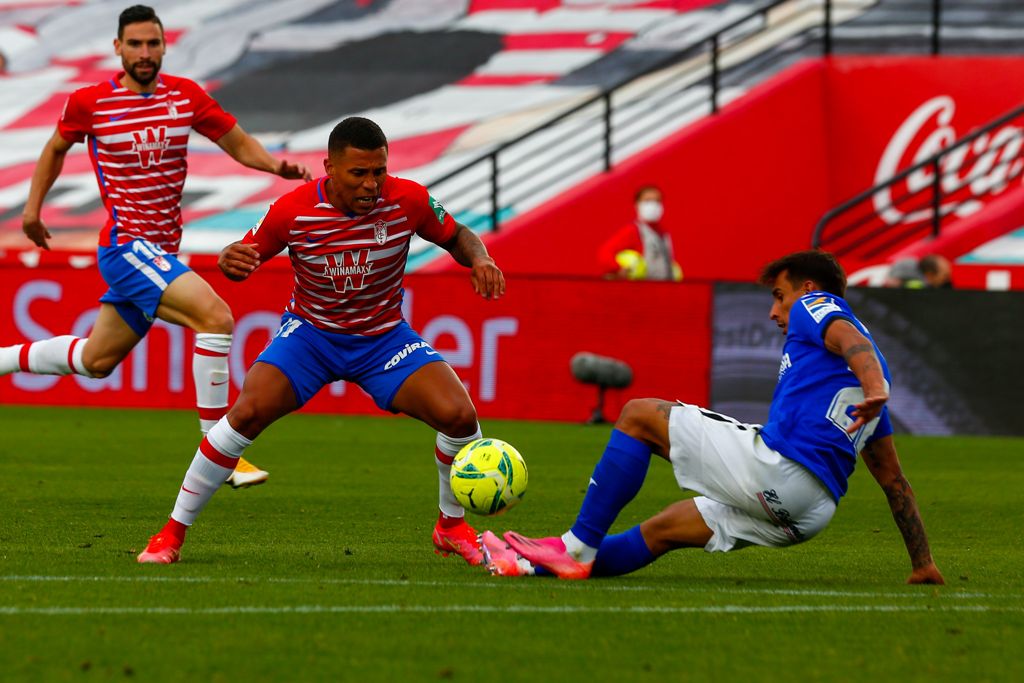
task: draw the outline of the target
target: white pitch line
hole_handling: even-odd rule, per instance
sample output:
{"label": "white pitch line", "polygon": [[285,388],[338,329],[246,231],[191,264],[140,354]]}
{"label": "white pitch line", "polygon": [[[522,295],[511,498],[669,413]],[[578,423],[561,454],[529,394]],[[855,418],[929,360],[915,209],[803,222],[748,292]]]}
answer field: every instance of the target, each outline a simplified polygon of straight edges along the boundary
{"label": "white pitch line", "polygon": [[518,580],[508,579],[485,582],[427,581],[422,580],[310,578],[262,577],[118,576],[49,575],[0,575],[0,582],[17,583],[49,582],[118,583],[257,583],[345,585],[366,585],[392,587],[433,587],[446,588],[455,587],[492,588],[532,588],[557,586],[561,589],[580,589],[619,592],[645,591],[649,592],[718,593],[778,596],[916,599],[927,598],[952,599],[1024,599],[1024,593],[1007,593],[951,592],[935,586],[936,592],[889,592],[847,591],[812,589],[767,589],[732,587],[694,587],[686,586],[605,584],[604,580],[581,582],[567,582],[545,581],[541,584],[526,578]]}
{"label": "white pitch line", "polygon": [[816,605],[754,606],[738,605],[675,607],[634,606],[630,607],[549,606],[535,605],[503,605],[497,606],[463,605],[434,606],[422,605],[304,605],[300,606],[234,606],[199,608],[181,607],[33,607],[0,606],[0,616],[20,616],[163,615],[172,616],[269,614],[433,614],[438,613],[543,614],[763,614],[808,613],[835,613],[986,612],[1024,612],[1024,608],[1011,608],[980,605],[928,606],[884,605]]}

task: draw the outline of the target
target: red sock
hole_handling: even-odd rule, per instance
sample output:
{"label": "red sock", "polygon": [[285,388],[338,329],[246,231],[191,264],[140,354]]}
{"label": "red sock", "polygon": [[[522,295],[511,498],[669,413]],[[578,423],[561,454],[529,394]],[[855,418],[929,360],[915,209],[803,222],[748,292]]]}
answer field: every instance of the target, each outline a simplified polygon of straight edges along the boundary
{"label": "red sock", "polygon": [[464,522],[464,517],[453,517],[445,515],[443,512],[439,512],[438,525],[442,528],[450,528],[458,526]]}
{"label": "red sock", "polygon": [[173,536],[183,543],[188,528],[189,527],[171,518],[168,521],[161,531],[161,533],[166,533]]}

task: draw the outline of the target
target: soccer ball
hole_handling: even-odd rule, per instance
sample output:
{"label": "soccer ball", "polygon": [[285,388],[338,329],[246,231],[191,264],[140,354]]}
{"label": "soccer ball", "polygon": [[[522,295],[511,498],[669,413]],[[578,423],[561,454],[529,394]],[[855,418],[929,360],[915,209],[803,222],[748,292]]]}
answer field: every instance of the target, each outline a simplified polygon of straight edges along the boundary
{"label": "soccer ball", "polygon": [[493,515],[515,506],[522,498],[527,488],[528,472],[524,459],[516,449],[506,442],[491,438],[482,438],[467,444],[454,459],[450,474],[450,484],[455,497],[466,510],[481,515]]}

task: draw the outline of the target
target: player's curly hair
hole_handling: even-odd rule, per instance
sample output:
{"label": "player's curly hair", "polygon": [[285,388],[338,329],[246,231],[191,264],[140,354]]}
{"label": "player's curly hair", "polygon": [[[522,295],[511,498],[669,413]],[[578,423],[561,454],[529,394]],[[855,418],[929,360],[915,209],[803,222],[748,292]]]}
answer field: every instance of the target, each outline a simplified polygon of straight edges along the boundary
{"label": "player's curly hair", "polygon": [[157,23],[163,33],[163,26],[161,21],[152,7],[141,5],[134,5],[124,10],[119,16],[118,35],[119,40],[123,39],[124,30],[127,25],[136,23],[149,22]]}
{"label": "player's curly hair", "polygon": [[328,144],[328,153],[331,154],[343,152],[347,147],[351,146],[361,150],[375,150],[382,147],[387,148],[388,144],[386,136],[376,123],[363,117],[349,117],[337,124],[330,134]]}
{"label": "player's curly hair", "polygon": [[789,254],[766,265],[763,269],[758,280],[761,285],[771,287],[781,273],[785,271],[789,282],[795,287],[808,280],[814,282],[821,290],[840,297],[844,297],[847,283],[844,270],[832,254],[821,250],[808,250]]}

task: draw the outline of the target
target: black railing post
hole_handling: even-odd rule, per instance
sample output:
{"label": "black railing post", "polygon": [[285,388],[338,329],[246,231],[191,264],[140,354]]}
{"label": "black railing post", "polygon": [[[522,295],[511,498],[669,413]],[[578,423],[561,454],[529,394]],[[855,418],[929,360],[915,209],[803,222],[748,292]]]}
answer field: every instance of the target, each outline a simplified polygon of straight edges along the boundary
{"label": "black railing post", "polygon": [[718,62],[719,52],[719,34],[717,33],[711,37],[711,109],[712,113],[718,113],[719,72],[719,66]]}
{"label": "black railing post", "polygon": [[933,213],[932,220],[932,237],[936,238],[940,235],[941,215],[941,176],[940,163],[941,155],[936,156],[932,164],[933,176],[933,188],[932,209]]}
{"label": "black railing post", "polygon": [[934,56],[940,54],[940,38],[941,16],[941,0],[933,0],[932,5],[932,23],[931,46],[931,54]]}
{"label": "black railing post", "polygon": [[611,90],[604,94],[604,168],[605,172],[611,171],[612,166],[612,101]]}
{"label": "black railing post", "polygon": [[832,0],[825,0],[824,8],[823,31],[823,52],[825,56],[831,56],[833,47],[832,40]]}
{"label": "black railing post", "polygon": [[498,154],[495,152],[490,155],[492,168],[491,179],[491,196],[492,210],[491,214],[492,226],[492,231],[496,233],[499,229],[499,198],[498,175]]}

